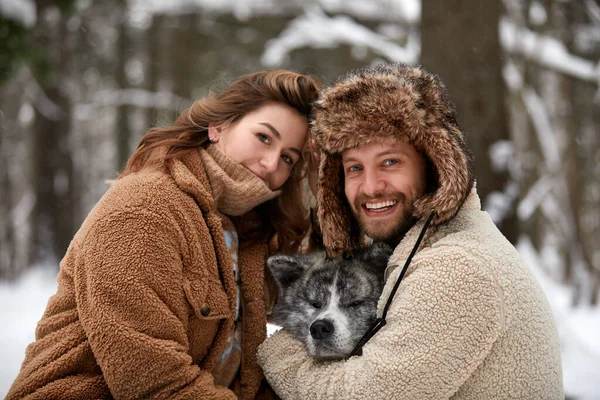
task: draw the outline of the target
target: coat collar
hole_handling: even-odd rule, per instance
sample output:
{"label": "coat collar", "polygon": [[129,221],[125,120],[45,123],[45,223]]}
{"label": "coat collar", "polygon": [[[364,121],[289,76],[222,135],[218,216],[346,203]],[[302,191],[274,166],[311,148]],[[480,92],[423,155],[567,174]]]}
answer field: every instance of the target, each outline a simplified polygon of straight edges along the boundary
{"label": "coat collar", "polygon": [[183,192],[188,194],[193,197],[203,212],[207,212],[215,209],[215,201],[211,191],[209,181],[198,151],[190,151],[180,158],[171,160],[166,163],[168,171],[177,185]]}
{"label": "coat collar", "polygon": [[[425,223],[424,218],[415,224],[406,234],[394,250],[389,260],[385,273],[385,282],[389,278],[393,271],[402,266],[409,255]],[[448,224],[452,224],[452,219],[444,224],[437,226],[430,226],[421,244],[419,250],[429,246],[439,239],[440,234],[445,234],[443,227]],[[462,205],[460,213],[467,210],[476,211],[481,210],[480,200],[475,188],[473,188]],[[409,268],[408,274],[412,268]]]}

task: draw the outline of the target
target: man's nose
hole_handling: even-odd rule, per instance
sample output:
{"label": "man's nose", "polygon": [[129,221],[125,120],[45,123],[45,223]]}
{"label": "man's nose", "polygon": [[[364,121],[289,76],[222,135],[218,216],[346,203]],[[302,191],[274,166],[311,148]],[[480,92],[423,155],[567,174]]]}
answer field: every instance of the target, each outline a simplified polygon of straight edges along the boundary
{"label": "man's nose", "polygon": [[368,196],[373,196],[380,192],[384,191],[385,187],[385,182],[379,174],[375,171],[365,171],[364,175],[364,179],[363,183],[362,188],[363,193]]}

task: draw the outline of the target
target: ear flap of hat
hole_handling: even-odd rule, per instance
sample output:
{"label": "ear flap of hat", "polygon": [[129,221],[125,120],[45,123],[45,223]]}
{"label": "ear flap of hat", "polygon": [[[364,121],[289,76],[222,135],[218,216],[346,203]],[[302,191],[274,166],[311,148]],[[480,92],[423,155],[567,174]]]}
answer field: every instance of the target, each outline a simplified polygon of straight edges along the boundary
{"label": "ear flap of hat", "polygon": [[475,177],[473,156],[466,144],[458,127],[448,125],[438,128],[431,128],[427,134],[420,134],[420,147],[428,149],[426,153],[436,169],[438,186],[435,192],[424,196],[415,202],[415,217],[425,218],[433,211],[437,212],[431,224],[435,225],[440,224],[452,218],[458,211],[473,187]]}
{"label": "ear flap of hat", "polygon": [[347,255],[360,246],[360,228],[346,199],[344,188],[344,178],[340,154],[327,154],[321,150],[321,161],[320,165],[318,199],[319,209],[318,214],[324,245],[327,250],[328,257],[338,257]]}

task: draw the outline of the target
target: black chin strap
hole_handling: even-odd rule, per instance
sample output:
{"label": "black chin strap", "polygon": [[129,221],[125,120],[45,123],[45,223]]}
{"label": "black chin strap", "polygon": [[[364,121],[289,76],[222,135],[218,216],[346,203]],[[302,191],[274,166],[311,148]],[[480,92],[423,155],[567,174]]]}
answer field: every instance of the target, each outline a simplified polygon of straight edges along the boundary
{"label": "black chin strap", "polygon": [[419,246],[436,212],[432,211],[425,223],[413,248],[409,256],[406,261],[400,274],[388,298],[381,317],[376,318],[376,319],[367,331],[362,337],[351,352],[350,356],[362,355],[362,348],[382,327],[386,325],[386,318],[389,308],[396,293],[409,265]]}

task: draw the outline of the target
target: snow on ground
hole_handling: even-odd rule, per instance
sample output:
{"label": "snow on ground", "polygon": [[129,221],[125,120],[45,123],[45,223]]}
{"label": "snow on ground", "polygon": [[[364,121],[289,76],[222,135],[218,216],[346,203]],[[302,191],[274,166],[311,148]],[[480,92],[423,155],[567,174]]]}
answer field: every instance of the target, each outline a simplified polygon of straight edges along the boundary
{"label": "snow on ground", "polygon": [[[600,319],[600,307],[571,309],[570,304],[570,290],[548,278],[541,266],[543,261],[527,240],[522,240],[517,247],[520,252],[527,261],[547,296],[554,312],[558,325],[562,348],[564,381],[566,392],[572,399],[585,400],[600,400]],[[3,327],[0,333],[0,398],[4,398],[20,367],[27,344],[33,341],[35,325],[43,313],[47,300],[56,291],[56,272],[50,268],[34,267],[13,284],[0,282],[0,317]],[[269,326],[269,334],[278,328]]]}
{"label": "snow on ground", "polygon": [[552,308],[557,323],[561,345],[565,393],[573,399],[596,400],[600,398],[600,307],[571,307],[571,290],[557,283],[548,277],[542,267],[544,261],[533,247],[529,239],[524,238],[518,243],[517,248],[526,261],[545,293]]}
{"label": "snow on ground", "polygon": [[9,388],[17,374],[24,356],[24,352],[27,345],[34,340],[34,332],[36,324],[43,314],[48,299],[56,290],[56,271],[51,268],[46,268],[35,266],[25,273],[16,284],[9,284],[5,282],[0,282],[0,321],[4,321],[0,330],[0,380],[0,398],[4,398]]}

